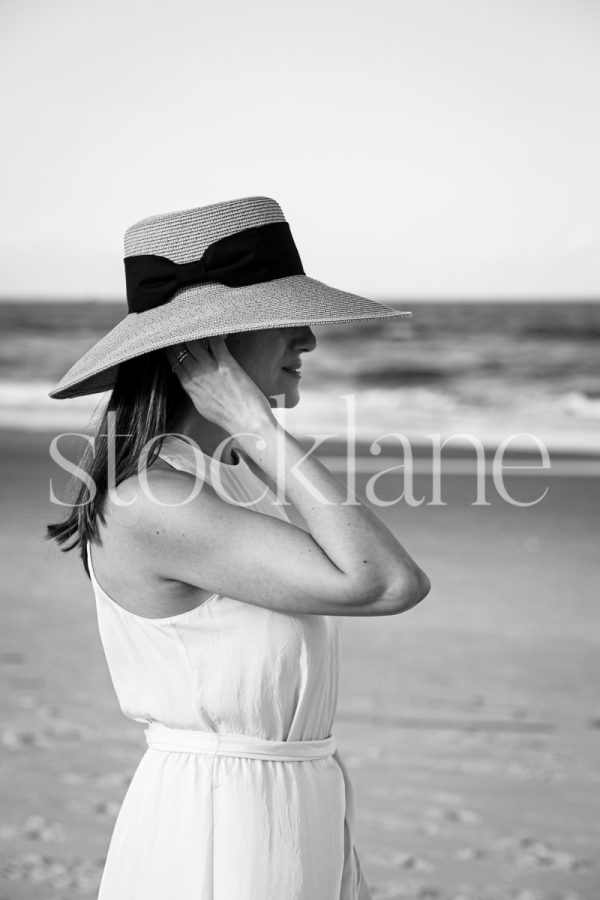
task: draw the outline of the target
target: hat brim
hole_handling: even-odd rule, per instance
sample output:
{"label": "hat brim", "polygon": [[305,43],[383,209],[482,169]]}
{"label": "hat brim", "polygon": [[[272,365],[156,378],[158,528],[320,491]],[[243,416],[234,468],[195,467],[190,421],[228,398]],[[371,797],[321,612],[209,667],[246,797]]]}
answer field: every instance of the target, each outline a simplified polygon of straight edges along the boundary
{"label": "hat brim", "polygon": [[384,304],[336,289],[305,275],[296,275],[232,289],[216,282],[191,287],[181,291],[168,303],[142,313],[128,315],[72,366],[49,396],[55,399],[64,399],[106,391],[113,388],[119,364],[143,354],[175,344],[222,334],[273,328],[340,323],[352,321],[410,317],[410,312],[396,310]]}

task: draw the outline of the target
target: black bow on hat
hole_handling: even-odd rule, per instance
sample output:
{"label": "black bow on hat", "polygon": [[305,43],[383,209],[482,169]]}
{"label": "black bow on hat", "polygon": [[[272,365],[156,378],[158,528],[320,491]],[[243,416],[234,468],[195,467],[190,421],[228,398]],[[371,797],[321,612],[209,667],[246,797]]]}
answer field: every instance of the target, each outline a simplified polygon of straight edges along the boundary
{"label": "black bow on hat", "polygon": [[125,270],[128,308],[130,313],[141,313],[169,302],[178,291],[191,285],[209,282],[218,282],[231,287],[238,287],[295,275],[305,275],[302,264],[287,222],[277,222],[255,227],[248,228],[225,237],[209,245],[199,260],[183,263],[176,263],[165,257],[153,255],[144,255],[125,257]]}

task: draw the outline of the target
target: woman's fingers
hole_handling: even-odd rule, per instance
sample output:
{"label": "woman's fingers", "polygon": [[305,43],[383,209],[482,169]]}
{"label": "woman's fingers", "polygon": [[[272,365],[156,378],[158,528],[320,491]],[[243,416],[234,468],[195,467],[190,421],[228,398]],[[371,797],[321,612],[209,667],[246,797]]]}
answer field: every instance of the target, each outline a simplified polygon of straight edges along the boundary
{"label": "woman's fingers", "polygon": [[165,354],[170,365],[173,370],[177,361],[177,346],[166,347]]}
{"label": "woman's fingers", "polygon": [[219,362],[223,362],[231,358],[231,356],[225,342],[227,335],[217,335],[208,339],[210,348],[215,359]]}
{"label": "woman's fingers", "polygon": [[179,376],[185,374],[191,377],[191,363],[199,362],[192,352],[190,347],[185,344],[178,344],[166,349],[166,354],[171,366],[172,371]]}
{"label": "woman's fingers", "polygon": [[210,337],[197,339],[187,344],[174,344],[165,351],[173,372],[182,367],[191,377],[190,364],[208,362],[209,359],[216,363],[231,361],[232,357],[225,341],[228,335],[224,334],[217,334]]}
{"label": "woman's fingers", "polygon": [[189,343],[176,344],[166,348],[166,354],[172,370],[181,380],[184,376],[189,380],[208,371],[214,370],[217,360],[210,346],[210,338],[193,340]]}

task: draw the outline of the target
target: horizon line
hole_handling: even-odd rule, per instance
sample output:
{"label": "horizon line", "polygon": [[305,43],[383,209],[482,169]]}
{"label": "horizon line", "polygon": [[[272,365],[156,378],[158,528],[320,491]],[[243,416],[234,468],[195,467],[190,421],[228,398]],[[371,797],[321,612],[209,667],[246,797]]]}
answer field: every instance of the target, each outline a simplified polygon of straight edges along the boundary
{"label": "horizon line", "polygon": [[[540,294],[524,295],[483,294],[479,295],[429,295],[401,296],[397,295],[377,296],[373,293],[372,300],[386,304],[399,305],[425,303],[566,303],[600,303],[600,292],[599,294],[555,295],[544,295]],[[125,297],[94,295],[0,295],[0,304],[17,303],[91,303],[127,306]]]}

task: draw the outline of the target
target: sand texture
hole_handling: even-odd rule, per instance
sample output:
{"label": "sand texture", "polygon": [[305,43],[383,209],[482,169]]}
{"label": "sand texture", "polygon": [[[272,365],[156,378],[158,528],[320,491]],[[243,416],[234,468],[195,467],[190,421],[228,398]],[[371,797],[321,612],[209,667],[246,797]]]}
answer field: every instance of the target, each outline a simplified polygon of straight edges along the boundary
{"label": "sand texture", "polygon": [[[598,580],[600,485],[597,478],[552,478],[544,501],[530,509],[512,507],[494,496],[490,507],[473,507],[474,489],[469,478],[457,476],[445,481],[447,506],[410,508],[400,503],[379,512],[432,577],[433,591],[422,604],[403,616],[343,620],[343,672],[335,735],[353,778],[357,803],[357,845],[375,900],[598,900],[600,894],[600,602]],[[64,555],[42,540],[44,524],[59,512],[48,501],[50,475],[58,475],[47,455],[48,439],[43,434],[0,433],[2,492],[2,576],[0,846],[0,900],[66,900],[95,896],[112,827],[128,782],[145,748],[143,726],[127,721],[119,710],[101,649],[90,585],[75,553]],[[538,495],[541,478],[520,478],[520,497]],[[381,491],[395,491],[391,480]]]}

